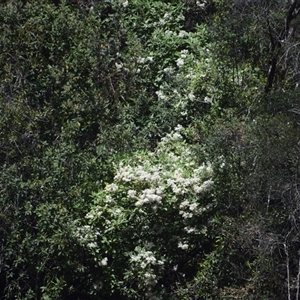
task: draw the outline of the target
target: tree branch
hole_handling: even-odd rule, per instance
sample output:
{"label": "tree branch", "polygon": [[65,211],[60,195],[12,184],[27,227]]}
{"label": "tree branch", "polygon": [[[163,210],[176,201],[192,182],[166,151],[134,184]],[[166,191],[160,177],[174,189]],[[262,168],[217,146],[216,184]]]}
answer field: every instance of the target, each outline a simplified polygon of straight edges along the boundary
{"label": "tree branch", "polygon": [[293,0],[290,6],[286,15],[284,27],[281,31],[276,41],[274,41],[274,37],[272,33],[271,27],[268,18],[267,21],[268,31],[269,33],[271,45],[272,58],[271,58],[268,72],[266,85],[265,88],[265,92],[268,93],[272,89],[277,69],[277,65],[279,54],[279,50],[284,42],[288,39],[291,34],[290,31],[290,25],[292,21],[293,20],[299,15],[300,11],[300,0]]}

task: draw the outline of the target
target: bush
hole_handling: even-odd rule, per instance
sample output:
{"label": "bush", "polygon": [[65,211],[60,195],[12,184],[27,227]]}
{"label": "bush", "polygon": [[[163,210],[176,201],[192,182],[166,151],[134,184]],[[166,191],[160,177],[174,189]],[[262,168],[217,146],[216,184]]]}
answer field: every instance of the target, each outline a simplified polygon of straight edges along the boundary
{"label": "bush", "polygon": [[181,126],[177,126],[176,131],[164,137],[153,152],[135,152],[128,158],[122,160],[116,167],[114,181],[94,195],[94,203],[86,217],[86,223],[79,226],[75,234],[79,240],[93,256],[95,261],[103,270],[99,275],[105,293],[116,292],[128,299],[160,299],[172,291],[178,283],[187,281],[195,274],[197,267],[197,261],[201,255],[201,248],[207,239],[207,223],[212,206],[212,198],[213,172],[209,163],[197,164],[197,158],[191,146],[186,143],[183,138],[184,130]]}

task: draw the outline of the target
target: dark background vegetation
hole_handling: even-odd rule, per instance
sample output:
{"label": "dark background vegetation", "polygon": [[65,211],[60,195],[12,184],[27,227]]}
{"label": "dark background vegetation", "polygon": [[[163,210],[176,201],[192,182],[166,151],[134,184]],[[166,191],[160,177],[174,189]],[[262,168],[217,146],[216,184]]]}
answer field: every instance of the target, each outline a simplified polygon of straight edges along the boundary
{"label": "dark background vegetation", "polygon": [[[170,299],[299,299],[300,265],[299,242],[300,210],[299,177],[299,73],[300,1],[226,1],[218,0],[196,1],[129,1],[128,7],[116,1],[30,1],[8,0],[0,2],[0,217],[0,299],[127,299],[121,291],[104,289],[91,295],[91,288],[102,275],[86,252],[71,233],[75,225],[74,221],[84,217],[91,204],[91,194],[113,180],[113,162],[138,149],[153,149],[158,141],[179,123],[191,129],[186,141],[198,147],[199,155],[212,163],[215,170],[215,206],[208,225],[210,235],[200,255],[192,253],[198,259],[189,269],[195,275],[184,280],[164,278]],[[157,80],[166,66],[174,65],[181,50],[186,49],[197,54],[204,47],[209,48],[214,58],[206,83],[195,66],[195,76],[192,84],[195,96],[202,99],[209,92],[208,85],[216,90],[213,105],[200,101],[188,104],[185,114],[180,114],[170,98],[164,101],[158,98],[156,92],[161,84]],[[191,44],[183,41],[154,39],[155,24],[167,11],[171,16],[168,25],[168,30],[184,30],[188,33],[205,32]],[[170,89],[176,86],[187,96],[186,83],[163,75]],[[137,72],[136,58],[152,56],[155,61]]]}

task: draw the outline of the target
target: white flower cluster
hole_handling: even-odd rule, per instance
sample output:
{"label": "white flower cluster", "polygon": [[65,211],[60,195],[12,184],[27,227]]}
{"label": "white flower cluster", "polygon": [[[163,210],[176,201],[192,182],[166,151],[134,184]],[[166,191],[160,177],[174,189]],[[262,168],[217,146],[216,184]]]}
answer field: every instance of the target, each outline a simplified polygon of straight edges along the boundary
{"label": "white flower cluster", "polygon": [[121,63],[119,63],[115,62],[116,69],[119,71],[123,68],[123,64]]}
{"label": "white flower cluster", "polygon": [[168,13],[165,13],[163,17],[161,18],[160,18],[159,22],[154,22],[153,24],[156,28],[156,26],[160,27],[167,24],[169,20],[172,20],[172,15]]}
{"label": "white flower cluster", "polygon": [[[161,205],[164,197],[171,190],[175,197],[181,195],[191,194],[195,196],[209,191],[213,184],[212,178],[203,180],[212,176],[212,169],[209,163],[196,167],[192,152],[187,145],[183,142],[183,138],[181,133],[185,129],[179,124],[173,132],[167,135],[161,141],[157,149],[154,153],[149,153],[148,159],[157,161],[155,165],[145,158],[140,158],[139,164],[135,166],[120,164],[114,179],[114,183],[107,186],[105,190],[108,192],[113,193],[118,190],[118,184],[122,185],[130,182],[134,183],[141,182],[148,183],[148,187],[138,191],[131,186],[127,191],[128,199],[136,199],[135,206],[140,207],[146,204],[151,205],[156,209],[157,205]],[[198,212],[197,208],[193,209],[191,205],[190,213],[183,212],[184,218],[192,217],[191,211]],[[167,149],[172,147],[172,152]],[[158,163],[161,160],[162,164]]]}
{"label": "white flower cluster", "polygon": [[[190,202],[189,200],[185,200],[179,205],[180,211],[179,209],[179,214],[185,219],[189,219],[194,217],[195,215],[199,215],[210,208],[210,205],[204,206],[199,207],[198,203],[194,202]],[[186,229],[187,232],[192,232],[195,230],[191,229]]]}
{"label": "white flower cluster", "polygon": [[[76,236],[81,242],[85,244],[88,251],[95,256],[95,260],[99,265],[104,267],[108,264],[107,251],[115,246],[116,241],[121,240],[123,231],[131,230],[127,226],[133,222],[140,225],[132,228],[132,233],[137,246],[132,253],[132,249],[125,249],[129,255],[128,262],[128,281],[137,278],[147,300],[156,298],[155,290],[157,283],[163,271],[164,264],[168,264],[173,258],[168,257],[169,253],[164,253],[164,247],[158,247],[157,237],[164,233],[165,228],[159,225],[164,223],[171,231],[169,240],[175,239],[175,251],[182,250],[187,251],[193,248],[195,234],[206,234],[205,224],[198,224],[199,218],[203,212],[210,208],[206,198],[213,185],[213,169],[209,163],[198,164],[196,155],[191,147],[184,140],[185,128],[179,124],[159,142],[155,151],[149,152],[137,152],[128,160],[123,160],[116,168],[116,172],[113,183],[107,184],[104,189],[94,194],[95,202],[92,210],[85,216],[89,225],[79,227]],[[124,251],[118,251],[111,254],[115,260],[119,259],[118,255],[124,255]],[[175,221],[173,226],[172,220],[167,220],[170,214]],[[159,243],[169,242],[159,240]],[[201,201],[203,196],[206,201]],[[103,248],[108,244],[109,248]],[[178,237],[178,232],[182,233]]]}
{"label": "white flower cluster", "polygon": [[[160,173],[157,169],[156,167],[150,167],[148,170],[148,166],[144,164],[136,167],[132,166],[129,165],[125,166],[121,163],[119,166],[119,169],[117,173],[114,178],[115,181],[119,183],[137,181],[145,181],[154,184],[160,180]],[[129,192],[131,199],[136,191],[132,190]]]}
{"label": "white flower cluster", "polygon": [[106,185],[105,190],[108,192],[116,192],[118,190],[118,186],[114,183],[113,183]]}
{"label": "white flower cluster", "polygon": [[183,51],[182,49],[180,56],[177,60],[176,63],[178,67],[182,67],[185,63],[184,59],[187,58],[187,57],[189,53],[189,51],[185,49]]}
{"label": "white flower cluster", "polygon": [[[86,246],[88,251],[92,253],[98,253],[99,244],[96,242],[97,238],[101,235],[99,231],[96,230],[89,225],[85,225],[81,227],[78,227],[74,235],[78,240],[81,243]],[[106,257],[96,257],[98,258],[94,261],[98,261],[98,265],[103,267],[107,265],[108,263],[108,258]]]}
{"label": "white flower cluster", "polygon": [[[191,70],[188,70],[188,72],[185,76],[186,79],[193,79],[197,78],[197,76],[194,70],[193,69],[189,69]],[[204,74],[202,74],[198,77],[204,78],[206,75]]]}
{"label": "white flower cluster", "polygon": [[137,263],[140,265],[141,269],[145,269],[147,267],[151,267],[151,265],[162,265],[164,264],[162,260],[157,260],[155,257],[153,252],[142,248],[136,248],[137,254],[132,254],[129,261]]}
{"label": "white flower cluster", "polygon": [[108,263],[108,259],[109,258],[105,257],[102,259],[101,260],[99,263],[100,266],[106,266]]}
{"label": "white flower cluster", "polygon": [[88,215],[84,216],[87,218],[85,219],[92,219],[90,220],[97,218],[95,217],[100,217],[102,215],[103,211],[97,209],[97,211],[92,211],[86,214]]}
{"label": "white flower cluster", "polygon": [[164,149],[164,147],[173,143],[174,142],[178,141],[182,141],[183,138],[180,132],[181,130],[182,132],[183,127],[179,127],[182,125],[177,125],[176,129],[175,127],[175,132],[173,132],[167,135],[161,139],[160,146],[157,150],[158,153],[160,153],[164,151],[166,151],[166,149]]}
{"label": "white flower cluster", "polygon": [[171,36],[175,33],[174,32],[170,30],[166,30],[165,33],[166,36]]}
{"label": "white flower cluster", "polygon": [[125,9],[129,4],[128,0],[119,0],[119,2]]}
{"label": "white flower cluster", "polygon": [[163,266],[164,264],[163,260],[156,259],[153,252],[145,249],[144,248],[136,247],[135,251],[138,253],[136,253],[131,255],[130,260],[131,263],[134,267],[143,277],[143,283],[145,287],[147,287],[149,295],[151,294],[152,295],[151,291],[153,286],[157,285],[157,277],[152,268],[154,266]]}
{"label": "white flower cluster", "polygon": [[128,182],[136,180],[136,177],[134,173],[133,172],[133,168],[131,166],[127,165],[128,166],[122,166],[124,165],[120,164],[120,167],[117,174],[115,175],[114,179],[119,182]]}
{"label": "white flower cluster", "polygon": [[196,5],[202,9],[204,9],[207,4],[207,1],[205,0],[203,1],[196,1]]}
{"label": "white flower cluster", "polygon": [[163,69],[164,73],[165,73],[169,75],[173,74],[174,72],[174,68],[170,67],[165,68]]}
{"label": "white flower cluster", "polygon": [[204,103],[208,103],[211,104],[212,103],[212,99],[210,97],[206,96],[205,97],[203,101]]}
{"label": "white flower cluster", "polygon": [[138,57],[137,59],[137,63],[140,64],[144,64],[148,62],[153,62],[153,57],[151,56],[147,56],[149,57]]}
{"label": "white flower cluster", "polygon": [[99,245],[95,242],[91,242],[87,244],[87,247],[93,249],[93,248],[97,248],[98,246]]}
{"label": "white flower cluster", "polygon": [[184,38],[188,36],[188,32],[184,31],[185,30],[180,30],[179,34],[178,32],[178,37],[180,38]]}
{"label": "white flower cluster", "polygon": [[95,238],[101,235],[100,231],[94,231],[91,227],[90,225],[85,225],[81,227],[78,227],[74,235],[79,241],[86,244],[88,248],[94,248],[97,246],[95,242],[94,243]]}
{"label": "white flower cluster", "polygon": [[184,250],[187,250],[189,247],[190,246],[186,243],[179,242],[178,244],[178,248],[180,248]]}
{"label": "white flower cluster", "polygon": [[211,179],[204,181],[204,183],[202,185],[198,186],[195,185],[193,188],[196,194],[197,192],[197,194],[208,191],[212,186],[214,182],[213,183],[212,179]]}
{"label": "white flower cluster", "polygon": [[194,233],[198,233],[198,230],[196,228],[187,226],[183,228],[185,229],[184,230],[189,234]]}
{"label": "white flower cluster", "polygon": [[156,94],[159,100],[163,100],[166,99],[167,96],[166,96],[162,90],[158,90],[157,92],[156,90]]}
{"label": "white flower cluster", "polygon": [[[177,125],[172,133],[166,135],[158,145],[156,151],[138,155],[134,159],[135,163],[131,164],[120,163],[117,170],[113,183],[107,184],[104,190],[96,196],[102,201],[102,205],[96,206],[86,215],[86,219],[90,222],[101,220],[103,233],[110,231],[117,224],[121,223],[127,210],[118,204],[118,194],[126,192],[128,204],[141,209],[141,214],[146,207],[151,209],[155,214],[159,207],[164,208],[167,203],[171,202],[176,204],[179,215],[185,220],[189,220],[199,215],[209,208],[198,203],[200,195],[209,192],[213,185],[212,175],[213,171],[211,165],[208,163],[197,166],[193,153],[189,146],[184,142],[182,134],[185,130],[182,125]],[[86,243],[89,249],[94,249],[98,247],[94,240],[101,233],[87,225],[79,228],[76,235],[81,241]],[[196,233],[191,229],[186,229],[187,233]]]}
{"label": "white flower cluster", "polygon": [[181,51],[181,58],[186,58],[189,53],[190,52],[186,49],[182,50]]}
{"label": "white flower cluster", "polygon": [[176,63],[178,67],[182,67],[184,64],[184,62],[183,57],[182,59],[181,57],[177,59]]}
{"label": "white flower cluster", "polygon": [[191,91],[188,95],[189,100],[193,101],[197,98],[195,96]]}
{"label": "white flower cluster", "polygon": [[140,194],[139,199],[135,204],[137,206],[141,206],[147,203],[154,204],[161,204],[162,196],[161,197],[163,189],[164,188],[159,187],[155,189],[147,189],[143,190],[141,196]]}

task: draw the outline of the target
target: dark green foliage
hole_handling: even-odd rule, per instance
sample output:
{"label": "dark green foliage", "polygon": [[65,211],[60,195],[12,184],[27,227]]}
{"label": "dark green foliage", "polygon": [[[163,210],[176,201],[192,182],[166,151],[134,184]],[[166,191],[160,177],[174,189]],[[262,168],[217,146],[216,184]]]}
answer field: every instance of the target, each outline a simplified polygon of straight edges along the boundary
{"label": "dark green foliage", "polygon": [[[108,42],[102,31],[102,22],[96,14],[88,13],[76,7],[63,4],[59,8],[44,2],[23,4],[12,2],[2,6],[0,11],[2,28],[1,43],[1,174],[1,260],[3,264],[1,268],[1,296],[5,298],[28,299],[47,297],[54,299],[88,298],[88,288],[93,266],[82,250],[70,236],[70,230],[74,227],[73,220],[84,215],[88,207],[91,192],[101,187],[105,181],[109,180],[111,172],[108,166],[111,153],[125,144],[120,140],[107,139],[107,131],[110,126],[114,126],[117,113],[116,106],[119,101],[103,82],[113,80],[114,72],[108,66],[117,49],[112,49],[108,56],[98,50]],[[106,73],[101,72],[102,67]]]}

